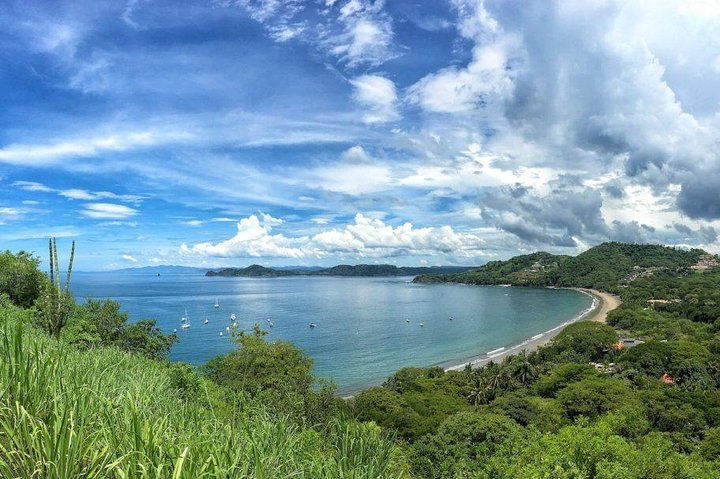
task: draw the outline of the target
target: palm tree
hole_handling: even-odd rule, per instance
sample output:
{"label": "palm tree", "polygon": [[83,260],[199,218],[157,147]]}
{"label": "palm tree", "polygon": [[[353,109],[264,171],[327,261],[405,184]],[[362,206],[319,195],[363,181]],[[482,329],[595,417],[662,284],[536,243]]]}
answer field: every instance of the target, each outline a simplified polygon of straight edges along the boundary
{"label": "palm tree", "polygon": [[471,388],[470,393],[466,396],[471,405],[477,406],[481,404],[486,404],[488,401],[488,389],[486,380],[477,370],[472,374],[471,381]]}
{"label": "palm tree", "polygon": [[514,364],[512,374],[513,379],[524,386],[529,385],[536,378],[537,374],[535,366],[529,361],[526,351],[524,350],[514,357]]}

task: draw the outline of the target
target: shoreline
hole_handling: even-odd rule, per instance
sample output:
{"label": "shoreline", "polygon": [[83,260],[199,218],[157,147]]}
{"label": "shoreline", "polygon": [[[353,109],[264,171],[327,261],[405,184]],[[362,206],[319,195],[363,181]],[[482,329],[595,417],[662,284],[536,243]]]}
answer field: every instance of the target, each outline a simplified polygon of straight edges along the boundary
{"label": "shoreline", "polygon": [[[577,291],[593,298],[592,304],[575,317],[562,323],[547,331],[538,334],[519,343],[495,349],[487,353],[475,356],[459,364],[442,367],[446,371],[460,371],[468,365],[474,368],[483,366],[491,361],[497,362],[507,356],[516,354],[522,351],[533,352],[546,345],[568,325],[583,320],[589,320],[605,323],[608,312],[618,307],[622,303],[618,296],[592,289],[571,287],[565,288],[548,287],[552,289],[567,289]],[[367,388],[363,388],[346,394],[338,395],[347,401]]]}
{"label": "shoreline", "polygon": [[567,326],[578,321],[585,320],[605,322],[608,312],[618,307],[621,303],[620,298],[612,294],[592,289],[574,288],[555,288],[559,289],[568,289],[580,292],[594,298],[591,306],[575,317],[558,325],[547,331],[540,333],[517,344],[495,349],[484,354],[480,355],[456,365],[445,367],[445,371],[461,370],[468,366],[473,367],[481,367],[492,361],[497,362],[507,356],[516,354],[522,351],[533,352],[547,344]]}

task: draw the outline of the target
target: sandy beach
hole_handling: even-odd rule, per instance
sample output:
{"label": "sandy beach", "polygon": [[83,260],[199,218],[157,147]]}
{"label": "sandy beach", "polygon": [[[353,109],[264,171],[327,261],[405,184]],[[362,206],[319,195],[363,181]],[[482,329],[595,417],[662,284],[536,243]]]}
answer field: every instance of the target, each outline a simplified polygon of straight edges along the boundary
{"label": "sandy beach", "polygon": [[608,312],[618,307],[621,303],[619,297],[611,294],[595,290],[582,288],[569,288],[583,293],[593,297],[593,303],[590,309],[584,312],[576,318],[561,324],[550,330],[532,337],[519,344],[506,347],[495,350],[490,355],[489,353],[458,365],[446,368],[446,371],[453,370],[460,370],[464,368],[469,364],[473,367],[480,367],[491,361],[497,362],[501,360],[506,356],[524,351],[531,352],[548,343],[564,329],[568,325],[574,322],[582,320],[589,320],[605,322],[607,317]]}

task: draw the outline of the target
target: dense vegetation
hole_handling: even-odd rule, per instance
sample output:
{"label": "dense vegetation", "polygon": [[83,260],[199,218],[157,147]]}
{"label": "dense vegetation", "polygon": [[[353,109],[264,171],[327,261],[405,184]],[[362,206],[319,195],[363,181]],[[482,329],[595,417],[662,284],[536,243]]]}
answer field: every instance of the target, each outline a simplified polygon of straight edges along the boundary
{"label": "dense vegetation", "polygon": [[672,274],[681,273],[699,262],[707,253],[699,249],[685,250],[665,247],[660,245],[626,244],[614,242],[608,242],[589,249],[575,257],[540,252],[512,258],[506,261],[491,261],[479,268],[459,274],[439,275],[421,275],[414,281],[421,282],[455,282],[473,284],[510,284],[516,286],[552,286],[565,287],[569,286],[591,288],[614,292],[636,278],[662,271]]}
{"label": "dense vegetation", "polygon": [[312,269],[278,269],[265,267],[258,265],[252,265],[245,268],[227,268],[208,271],[205,276],[273,277],[305,275],[330,276],[346,276],[363,277],[386,276],[412,276],[424,274],[436,274],[457,273],[467,271],[469,267],[438,266],[428,267],[400,267],[393,265],[375,265],[361,264],[359,265],[339,265],[328,268]]}
{"label": "dense vegetation", "polygon": [[[477,270],[457,275],[421,278],[417,281],[448,281],[488,284],[543,285],[591,287],[619,293],[624,304],[609,314],[608,325],[584,321],[567,326],[550,344],[534,353],[511,356],[480,368],[446,372],[439,368],[400,370],[381,387],[370,388],[355,397],[352,406],[358,417],[398,433],[407,451],[413,476],[433,478],[514,478],[519,477],[602,478],[720,478],[720,272],[717,259],[700,250],[683,250],[651,245],[627,245],[608,242],[573,258],[539,253],[491,263]],[[645,342],[618,350],[617,343],[620,336],[633,337]]]}
{"label": "dense vegetation", "polygon": [[[130,324],[116,302],[92,299],[79,306],[66,296],[67,319],[56,338],[38,318],[58,313],[58,303],[45,301],[42,291],[50,281],[43,275],[22,273],[24,278],[36,278],[40,283],[37,288],[19,288],[16,281],[3,282],[0,295],[0,478],[121,478],[352,478],[365,479],[406,477],[401,451],[376,425],[360,423],[342,416],[342,401],[333,397],[331,387],[315,390],[310,359],[288,343],[267,343],[258,328],[253,334],[238,335],[239,353],[226,355],[209,364],[207,376],[183,364],[172,364],[163,360],[173,339],[157,331],[151,319]],[[37,270],[38,260],[30,255],[5,253],[6,265],[13,269],[18,261]],[[0,278],[13,273],[0,266]],[[17,291],[31,291],[31,295],[17,295]],[[247,381],[239,380],[245,370]],[[307,414],[308,408],[319,414]]]}
{"label": "dense vegetation", "polygon": [[[535,353],[514,355],[480,368],[444,372],[441,368],[407,368],[347,401],[335,397],[333,386],[314,377],[311,360],[289,342],[267,342],[261,329],[235,335],[238,349],[213,359],[200,370],[164,360],[175,337],[158,332],[151,320],[130,322],[118,303],[108,300],[89,300],[80,305],[59,293],[50,300],[42,296],[59,285],[37,272],[37,259],[26,253],[5,253],[0,262],[0,415],[0,477],[119,477],[385,478],[720,478],[720,274],[716,258],[701,251],[608,243],[573,258],[539,253],[492,264],[465,274],[430,279],[499,284],[590,286],[620,293],[623,305],[610,313],[607,324],[584,321],[567,326],[553,341]],[[629,336],[645,341],[634,347],[618,348],[618,338]],[[60,312],[65,316],[57,336],[48,326]],[[12,275],[18,264],[23,275]]]}

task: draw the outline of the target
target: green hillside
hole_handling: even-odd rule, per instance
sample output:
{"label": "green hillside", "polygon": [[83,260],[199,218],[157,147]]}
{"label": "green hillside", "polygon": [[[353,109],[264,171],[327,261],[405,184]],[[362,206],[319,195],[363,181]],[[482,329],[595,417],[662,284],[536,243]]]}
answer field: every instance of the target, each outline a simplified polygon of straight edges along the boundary
{"label": "green hillside", "polygon": [[469,267],[444,266],[422,267],[407,267],[384,264],[378,265],[361,264],[357,265],[337,265],[329,268],[311,269],[277,269],[254,265],[244,268],[227,268],[208,271],[205,276],[246,277],[277,277],[298,275],[309,276],[339,276],[362,277],[379,277],[412,276],[422,274],[432,274],[457,273],[467,271]]}
{"label": "green hillside", "polygon": [[[61,278],[57,269],[48,277],[39,272],[37,259],[26,253],[0,252],[0,478],[101,479],[142,478],[469,479],[562,478],[571,479],[720,479],[720,262],[703,252],[648,246],[607,243],[574,258],[538,253],[489,264],[465,275],[481,282],[553,283],[572,281],[618,288],[624,304],[607,316],[608,324],[586,321],[574,322],[539,351],[512,355],[476,368],[448,372],[438,367],[401,369],[380,386],[367,389],[348,401],[333,396],[334,387],[312,374],[312,360],[289,342],[267,341],[260,327],[233,335],[237,348],[196,369],[166,360],[174,338],[159,331],[150,318],[132,322],[117,302],[98,299],[77,305],[66,288],[72,268]],[[640,345],[618,349],[620,337],[635,337]],[[601,268],[606,255],[615,265]]]}
{"label": "green hillside", "polygon": [[677,272],[685,270],[696,264],[709,254],[699,249],[686,250],[658,245],[625,244],[614,242],[607,242],[591,248],[575,257],[541,252],[514,257],[505,261],[491,261],[479,268],[464,273],[445,275],[421,275],[414,280],[419,283],[438,282],[453,282],[473,284],[510,284],[516,286],[547,286],[592,288],[615,292],[637,278],[663,272]]}

